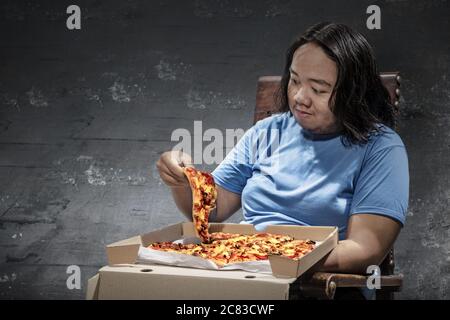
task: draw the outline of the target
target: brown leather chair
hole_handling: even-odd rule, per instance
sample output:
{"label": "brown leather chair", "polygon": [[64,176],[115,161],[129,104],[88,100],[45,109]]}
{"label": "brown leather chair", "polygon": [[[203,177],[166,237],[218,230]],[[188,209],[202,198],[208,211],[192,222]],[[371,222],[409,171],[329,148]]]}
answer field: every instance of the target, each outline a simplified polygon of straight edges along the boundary
{"label": "brown leather chair", "polygon": [[[350,274],[317,272],[306,277],[300,277],[298,284],[300,291],[300,296],[305,298],[333,299],[338,288],[365,288],[367,285],[368,275]],[[277,112],[275,105],[275,93],[280,86],[281,76],[262,76],[258,80],[255,111],[254,114],[254,123]],[[377,290],[376,295],[376,299],[394,299],[394,292],[400,291],[403,283],[403,274],[394,274],[394,252],[392,248],[384,260],[380,265],[381,274],[381,289]],[[391,101],[394,106],[398,108],[400,93],[400,79],[399,72],[382,72],[380,76],[384,85],[387,89],[390,95]],[[349,298],[352,298],[350,294]]]}

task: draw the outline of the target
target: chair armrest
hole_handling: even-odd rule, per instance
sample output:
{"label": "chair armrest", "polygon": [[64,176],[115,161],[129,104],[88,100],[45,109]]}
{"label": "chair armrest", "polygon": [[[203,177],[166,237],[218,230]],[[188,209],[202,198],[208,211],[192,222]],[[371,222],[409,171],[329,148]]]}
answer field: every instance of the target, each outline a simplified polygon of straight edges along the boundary
{"label": "chair armrest", "polygon": [[[342,287],[346,287],[363,288],[367,287],[368,276],[353,274],[334,273],[320,272],[316,272],[306,279],[302,279],[299,284],[303,295],[305,296],[326,299],[333,299],[337,288]],[[388,275],[380,276],[380,281],[381,289],[385,289],[391,291],[400,291],[403,283],[403,277],[402,273],[397,275]]]}

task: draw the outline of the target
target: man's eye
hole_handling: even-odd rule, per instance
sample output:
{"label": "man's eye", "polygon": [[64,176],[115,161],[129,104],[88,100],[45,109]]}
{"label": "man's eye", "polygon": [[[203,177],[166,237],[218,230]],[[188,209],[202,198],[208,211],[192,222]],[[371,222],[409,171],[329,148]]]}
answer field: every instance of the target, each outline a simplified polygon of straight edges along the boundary
{"label": "man's eye", "polygon": [[298,84],[298,81],[295,79],[291,78],[292,83],[297,84]]}
{"label": "man's eye", "polygon": [[327,92],[325,91],[321,91],[317,89],[313,88],[312,88],[314,93],[317,94],[322,94]]}

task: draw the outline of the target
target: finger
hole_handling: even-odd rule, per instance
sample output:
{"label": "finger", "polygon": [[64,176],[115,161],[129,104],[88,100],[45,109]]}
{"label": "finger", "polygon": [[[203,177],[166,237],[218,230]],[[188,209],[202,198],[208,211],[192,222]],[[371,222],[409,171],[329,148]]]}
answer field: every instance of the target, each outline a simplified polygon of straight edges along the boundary
{"label": "finger", "polygon": [[185,187],[189,186],[189,182],[185,180],[181,180],[176,177],[172,176],[173,175],[166,173],[168,172],[160,172],[160,176],[164,183],[172,187]]}
{"label": "finger", "polygon": [[194,167],[194,165],[191,157],[183,153],[180,158],[180,166],[185,167]]}
{"label": "finger", "polygon": [[178,185],[185,185],[183,186],[189,185],[189,182],[182,169],[181,168],[182,173],[181,176],[173,172],[167,165],[167,163],[163,163],[165,164],[160,165],[159,169],[160,173],[164,173],[166,177],[167,176],[171,177]]}
{"label": "finger", "polygon": [[168,154],[167,157],[166,161],[164,161],[164,163],[169,171],[171,172],[172,176],[176,176],[180,178],[184,178],[184,173],[183,169],[180,164],[182,162],[180,157],[180,153],[173,152],[173,153]]}
{"label": "finger", "polygon": [[184,186],[185,184],[185,183],[178,181],[180,180],[175,179],[171,176],[163,172],[160,172],[160,176],[161,178],[164,182],[166,184],[169,186]]}
{"label": "finger", "polygon": [[178,175],[179,174],[174,173],[167,165],[161,165],[159,169],[160,174],[162,173],[166,175],[164,176],[169,176],[173,179],[177,181],[183,181],[183,177]]}

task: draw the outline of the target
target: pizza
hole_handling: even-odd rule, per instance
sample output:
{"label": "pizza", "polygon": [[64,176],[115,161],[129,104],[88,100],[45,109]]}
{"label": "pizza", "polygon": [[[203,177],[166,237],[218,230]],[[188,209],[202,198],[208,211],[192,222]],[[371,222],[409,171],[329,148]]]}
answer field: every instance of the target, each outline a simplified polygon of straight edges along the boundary
{"label": "pizza", "polygon": [[217,232],[209,234],[208,225],[210,211],[216,207],[217,191],[212,175],[206,172],[199,171],[192,167],[185,167],[184,172],[190,184],[193,198],[192,213],[193,221],[197,235],[201,240],[201,244],[183,244],[171,242],[156,242],[149,245],[148,249],[170,252],[175,252],[200,257],[211,260],[219,266],[235,263],[254,261],[267,260],[270,255],[281,255],[293,259],[299,259],[311,251],[315,248],[315,242],[310,240],[299,240],[287,235],[272,234],[270,233],[240,234]]}
{"label": "pizza", "polygon": [[310,240],[297,240],[290,236],[266,233],[259,233],[247,235],[217,232],[210,234],[210,243],[192,244],[182,244],[170,242],[161,242],[153,243],[147,247],[151,249],[169,252],[176,252],[189,255],[197,256],[211,260],[219,266],[223,266],[228,264],[252,261],[268,260],[269,255],[280,255],[297,260],[313,250],[315,247],[315,242]]}
{"label": "pizza", "polygon": [[184,173],[189,181],[192,192],[193,203],[192,212],[193,221],[197,235],[203,243],[210,243],[210,237],[208,229],[208,224],[210,211],[216,207],[217,192],[213,177],[210,173],[199,171],[192,167],[184,167]]}

